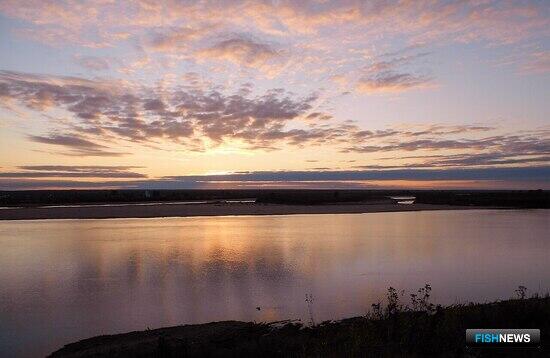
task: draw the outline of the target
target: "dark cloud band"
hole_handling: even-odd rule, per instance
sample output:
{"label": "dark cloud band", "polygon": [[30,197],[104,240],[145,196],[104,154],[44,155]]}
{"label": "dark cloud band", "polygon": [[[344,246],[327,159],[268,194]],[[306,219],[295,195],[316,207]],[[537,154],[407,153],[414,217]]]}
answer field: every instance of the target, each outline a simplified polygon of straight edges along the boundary
{"label": "dark cloud band", "polygon": [[0,189],[5,190],[59,188],[111,188],[144,189],[190,189],[213,188],[257,188],[280,187],[309,188],[354,188],[369,187],[369,181],[375,182],[374,187],[384,187],[383,181],[388,181],[389,185],[394,186],[393,181],[405,181],[400,187],[414,189],[414,183],[431,182],[439,182],[444,186],[453,187],[453,183],[463,181],[482,183],[486,182],[494,188],[507,189],[520,187],[524,188],[536,188],[549,189],[550,177],[550,167],[546,166],[535,167],[487,168],[465,169],[409,169],[354,171],[284,171],[248,172],[223,175],[179,176],[164,177],[159,179],[139,180],[78,181],[68,180],[39,180],[30,178],[22,180],[0,178]]}

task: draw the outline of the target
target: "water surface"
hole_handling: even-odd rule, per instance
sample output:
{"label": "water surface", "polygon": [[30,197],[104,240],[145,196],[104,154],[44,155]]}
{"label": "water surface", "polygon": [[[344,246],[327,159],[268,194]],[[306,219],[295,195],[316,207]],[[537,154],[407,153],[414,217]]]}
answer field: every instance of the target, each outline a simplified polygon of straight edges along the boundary
{"label": "water surface", "polygon": [[261,216],[90,220],[3,221],[0,226],[0,356],[33,356],[46,354],[66,343],[91,336],[181,324],[233,319],[267,321],[291,318],[309,319],[305,295],[312,294],[314,298],[312,310],[316,321],[364,314],[371,304],[383,298],[388,285],[410,291],[428,282],[432,284],[434,301],[445,304],[457,302],[491,300],[510,297],[519,284],[533,291],[546,292],[550,287],[550,239],[550,210],[469,210],[325,215]]}

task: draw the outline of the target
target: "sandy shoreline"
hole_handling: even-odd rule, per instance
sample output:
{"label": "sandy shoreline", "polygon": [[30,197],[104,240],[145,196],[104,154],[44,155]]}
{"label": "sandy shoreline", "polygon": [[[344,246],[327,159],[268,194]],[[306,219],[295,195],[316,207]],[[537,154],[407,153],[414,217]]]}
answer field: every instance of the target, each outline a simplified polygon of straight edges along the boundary
{"label": "sandy shoreline", "polygon": [[207,216],[263,215],[317,214],[373,213],[378,212],[395,212],[429,210],[445,210],[482,209],[483,207],[421,204],[404,205],[384,203],[380,204],[338,204],[316,205],[291,205],[244,203],[226,203],[224,204],[198,204],[150,205],[146,206],[134,205],[105,206],[55,207],[46,208],[42,207],[14,208],[0,210],[0,220],[64,219],[88,219],[178,217]]}

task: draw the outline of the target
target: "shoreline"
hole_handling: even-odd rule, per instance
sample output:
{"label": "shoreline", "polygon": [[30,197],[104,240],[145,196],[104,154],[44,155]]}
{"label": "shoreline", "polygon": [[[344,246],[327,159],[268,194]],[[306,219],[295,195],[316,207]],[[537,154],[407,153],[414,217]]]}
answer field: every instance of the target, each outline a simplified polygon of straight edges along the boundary
{"label": "shoreline", "polygon": [[7,220],[37,220],[60,219],[101,219],[134,218],[187,217],[273,215],[318,214],[350,214],[388,212],[394,212],[451,210],[498,209],[499,207],[416,204],[370,203],[351,203],[311,205],[266,204],[260,203],[227,203],[219,204],[211,203],[201,204],[171,204],[135,205],[137,204],[107,206],[103,205],[45,207],[23,207],[4,209],[0,210],[0,221]]}
{"label": "shoreline", "polygon": [[[386,308],[379,311],[371,311],[364,316],[358,316],[309,326],[298,320],[287,320],[268,323],[260,322],[224,321],[167,327],[109,335],[101,335],[69,343],[51,353],[47,357],[146,357],[259,356],[269,357],[290,356],[302,357],[335,356],[416,357],[472,357],[473,350],[466,347],[464,332],[467,328],[489,326],[494,328],[531,327],[541,329],[541,342],[547,342],[550,319],[550,296],[537,296],[529,298],[519,298],[482,303],[455,305],[444,307],[430,304],[426,296],[422,302],[426,305],[414,310],[399,305],[393,312]],[[517,348],[513,350],[498,350],[501,357],[519,356],[542,357],[548,355],[548,345],[544,343],[537,348]],[[476,350],[476,357],[483,352]]]}

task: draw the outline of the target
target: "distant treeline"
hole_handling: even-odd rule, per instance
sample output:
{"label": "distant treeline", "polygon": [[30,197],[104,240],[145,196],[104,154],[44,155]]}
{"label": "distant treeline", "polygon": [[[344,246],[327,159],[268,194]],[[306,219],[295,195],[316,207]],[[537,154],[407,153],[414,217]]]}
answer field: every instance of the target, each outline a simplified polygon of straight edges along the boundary
{"label": "distant treeline", "polygon": [[550,208],[550,192],[541,190],[534,190],[530,191],[438,191],[416,192],[416,203],[433,204],[459,205],[464,206],[489,206],[506,207],[529,208]]}
{"label": "distant treeline", "polygon": [[534,208],[550,208],[550,192],[541,190],[525,191],[467,191],[463,190],[455,191],[427,190],[303,190],[293,189],[291,190],[41,190],[19,191],[0,191],[0,206],[29,206],[75,204],[121,203],[144,202],[155,202],[208,200],[255,199],[259,203],[307,205],[360,202],[389,202],[393,196],[416,196],[416,203],[447,205],[486,206]]}
{"label": "distant treeline", "polygon": [[523,191],[454,191],[424,190],[420,191],[410,190],[304,190],[293,191],[281,190],[279,191],[261,191],[257,198],[257,202],[284,204],[296,204],[309,205],[333,203],[358,202],[377,202],[388,201],[390,197],[408,196],[415,197],[415,203],[445,205],[510,207],[525,208],[550,208],[550,192],[541,190]]}
{"label": "distant treeline", "polygon": [[384,199],[392,195],[410,195],[409,191],[348,190],[255,190],[248,190],[38,190],[16,191],[0,191],[0,206],[24,206],[47,205],[75,204],[119,203],[142,202],[187,201],[242,199],[255,199],[261,203],[302,204],[313,204],[347,202],[357,202],[369,200]]}
{"label": "distant treeline", "polygon": [[154,202],[216,200],[256,198],[259,192],[258,190],[29,190],[27,191],[0,191],[0,206],[25,206],[48,205],[77,204],[120,203],[145,202]]}
{"label": "distant treeline", "polygon": [[384,201],[391,202],[389,196],[406,195],[411,195],[409,191],[364,190],[275,190],[267,190],[259,193],[256,202],[261,203],[288,204],[309,205],[321,204],[340,203]]}

